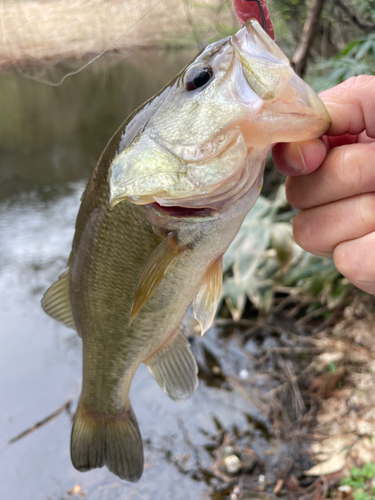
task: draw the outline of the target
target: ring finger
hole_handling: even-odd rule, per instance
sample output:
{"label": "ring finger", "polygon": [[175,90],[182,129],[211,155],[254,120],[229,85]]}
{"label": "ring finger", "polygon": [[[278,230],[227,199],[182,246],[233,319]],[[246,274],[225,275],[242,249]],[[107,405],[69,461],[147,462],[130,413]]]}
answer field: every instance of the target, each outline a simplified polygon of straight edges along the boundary
{"label": "ring finger", "polygon": [[369,193],[356,196],[313,208],[304,210],[297,215],[293,222],[293,231],[296,242],[303,248],[309,252],[317,255],[326,256],[331,256],[336,246],[340,243],[349,240],[359,238],[375,230],[375,193]]}

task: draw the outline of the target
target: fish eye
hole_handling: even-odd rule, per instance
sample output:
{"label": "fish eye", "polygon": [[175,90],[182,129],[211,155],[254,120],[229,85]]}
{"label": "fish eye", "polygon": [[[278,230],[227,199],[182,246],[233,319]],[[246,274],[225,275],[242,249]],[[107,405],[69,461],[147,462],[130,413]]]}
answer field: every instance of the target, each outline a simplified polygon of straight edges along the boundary
{"label": "fish eye", "polygon": [[189,91],[204,87],[213,77],[213,70],[210,66],[206,66],[200,65],[202,66],[194,66],[188,70],[185,75],[183,83],[186,90]]}

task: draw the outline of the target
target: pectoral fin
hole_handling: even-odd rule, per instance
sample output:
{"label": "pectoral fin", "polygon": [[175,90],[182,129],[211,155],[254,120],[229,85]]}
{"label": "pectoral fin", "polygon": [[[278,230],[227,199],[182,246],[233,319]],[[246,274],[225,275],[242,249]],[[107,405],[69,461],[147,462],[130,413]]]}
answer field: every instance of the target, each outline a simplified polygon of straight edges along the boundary
{"label": "pectoral fin", "polygon": [[130,315],[130,324],[141,309],[151,297],[163,279],[168,273],[177,263],[186,248],[178,244],[176,234],[172,232],[163,241],[154,251],[147,261],[143,269],[137,285]]}
{"label": "pectoral fin", "polygon": [[198,380],[197,376],[198,368],[195,360],[190,350],[189,343],[184,334],[179,330],[175,337],[164,347],[153,356],[150,360],[145,363],[151,373],[164,392],[174,401],[184,401],[192,395],[198,384]]}
{"label": "pectoral fin", "polygon": [[71,307],[70,296],[70,271],[66,270],[59,278],[46,292],[41,302],[43,310],[50,316],[56,320],[59,321],[69,328],[76,329]]}
{"label": "pectoral fin", "polygon": [[201,335],[203,335],[210,327],[214,318],[219,301],[221,296],[223,275],[223,258],[221,256],[211,265],[207,272],[203,283],[198,293],[193,302],[193,307],[194,315],[200,324],[201,328]]}

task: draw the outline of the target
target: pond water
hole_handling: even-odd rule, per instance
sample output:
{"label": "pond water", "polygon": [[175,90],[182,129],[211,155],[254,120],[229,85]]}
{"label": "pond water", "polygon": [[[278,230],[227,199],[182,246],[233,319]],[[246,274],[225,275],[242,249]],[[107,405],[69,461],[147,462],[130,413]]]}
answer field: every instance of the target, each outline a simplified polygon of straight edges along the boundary
{"label": "pond water", "polygon": [[[224,380],[223,375],[250,379],[254,370],[249,357],[233,336],[229,341],[212,328],[203,339],[193,338],[192,348],[200,364],[200,384],[194,396],[184,403],[175,404],[159,388],[145,367],[141,366],[133,380],[131,398],[145,444],[145,470],[140,482],[134,485],[118,479],[105,468],[82,474],[71,466],[69,451],[71,416],[66,410],[12,444],[10,440],[52,414],[66,402],[72,401],[71,410],[75,410],[81,384],[81,342],[75,333],[45,315],[39,306],[43,293],[64,269],[70,249],[81,194],[100,154],[112,134],[131,111],[155,93],[192,58],[189,52],[153,53],[134,54],[123,60],[113,56],[102,58],[77,75],[67,79],[61,87],[51,87],[13,74],[0,76],[0,419],[0,499],[37,500],[75,498],[130,500],[136,499],[191,500],[228,497],[214,494],[215,478],[211,471],[210,443],[221,427],[251,433],[253,446],[260,456],[270,448],[269,436],[272,431],[260,410]],[[274,465],[289,453],[285,445],[272,443]],[[261,378],[257,383],[259,389],[266,384]]]}

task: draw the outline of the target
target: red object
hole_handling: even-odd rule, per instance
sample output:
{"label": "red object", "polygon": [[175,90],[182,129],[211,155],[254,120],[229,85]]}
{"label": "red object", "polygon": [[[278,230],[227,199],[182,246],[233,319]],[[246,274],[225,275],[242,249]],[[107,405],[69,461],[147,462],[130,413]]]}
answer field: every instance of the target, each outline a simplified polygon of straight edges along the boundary
{"label": "red object", "polygon": [[[259,23],[262,27],[262,19],[259,7],[256,1],[252,0],[233,0],[234,7],[239,21],[242,25],[251,18],[255,18]],[[266,31],[269,36],[274,40],[275,40],[273,25],[269,11],[265,0],[259,0],[261,4],[263,9],[266,27]]]}

